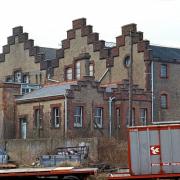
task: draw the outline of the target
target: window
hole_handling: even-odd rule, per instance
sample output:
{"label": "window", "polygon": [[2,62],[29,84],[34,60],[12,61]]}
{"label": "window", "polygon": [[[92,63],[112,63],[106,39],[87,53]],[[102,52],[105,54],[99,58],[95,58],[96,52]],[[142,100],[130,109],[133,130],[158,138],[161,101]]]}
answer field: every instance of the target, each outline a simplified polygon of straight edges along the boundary
{"label": "window", "polygon": [[27,88],[22,88],[22,90],[21,94],[23,95],[31,92],[31,89]]}
{"label": "window", "polygon": [[39,74],[40,84],[42,83],[42,74],[41,73]]}
{"label": "window", "polygon": [[127,126],[134,126],[135,124],[135,117],[136,119],[135,114],[135,108],[132,108],[131,112],[131,116],[132,116],[130,120],[130,116],[129,107],[126,112],[126,120]]}
{"label": "window", "polygon": [[129,69],[131,62],[130,56],[126,56],[126,58],[124,60],[124,65],[127,69],[128,67]]}
{"label": "window", "polygon": [[52,127],[56,128],[60,127],[60,109],[58,107],[54,107],[53,109],[52,107]]}
{"label": "window", "polygon": [[6,82],[13,82],[13,77],[11,76],[7,76],[6,78]]}
{"label": "window", "polygon": [[116,110],[116,124],[117,128],[120,128],[121,122],[121,116],[120,109],[118,107]]}
{"label": "window", "polygon": [[160,104],[162,109],[167,109],[167,95],[166,94],[162,94],[160,98]]}
{"label": "window", "polygon": [[66,71],[66,79],[68,80],[72,80],[72,68],[67,68]]}
{"label": "window", "polygon": [[35,128],[42,128],[42,112],[41,114],[40,109],[35,109],[34,114],[34,115]]}
{"label": "window", "polygon": [[76,79],[80,79],[80,62],[78,62],[80,61],[76,62],[76,68],[75,66],[76,70]]}
{"label": "window", "polygon": [[147,125],[147,109],[145,108],[141,108],[140,111],[140,117],[141,125]]}
{"label": "window", "polygon": [[26,74],[24,74],[22,78],[22,83],[29,83],[29,76]]}
{"label": "window", "polygon": [[134,126],[135,124],[135,108],[133,108],[132,111],[132,120],[131,125]]}
{"label": "window", "polygon": [[161,64],[160,75],[161,78],[167,78],[167,64]]}
{"label": "window", "polygon": [[99,108],[95,108],[94,119],[95,127],[98,128],[102,128],[103,114],[103,109],[98,107]]}
{"label": "window", "polygon": [[75,106],[74,117],[74,127],[82,127],[83,115],[83,107],[81,106],[77,106],[76,108]]}
{"label": "window", "polygon": [[94,76],[94,65],[91,63],[89,66],[89,74],[90,76]]}
{"label": "window", "polygon": [[36,74],[35,76],[36,80],[36,84],[38,84],[38,75]]}
{"label": "window", "polygon": [[21,118],[19,119],[20,123],[20,138],[25,139],[27,138],[27,119],[25,118]]}
{"label": "window", "polygon": [[14,74],[14,81],[20,83],[21,83],[22,73],[20,71],[16,71]]}

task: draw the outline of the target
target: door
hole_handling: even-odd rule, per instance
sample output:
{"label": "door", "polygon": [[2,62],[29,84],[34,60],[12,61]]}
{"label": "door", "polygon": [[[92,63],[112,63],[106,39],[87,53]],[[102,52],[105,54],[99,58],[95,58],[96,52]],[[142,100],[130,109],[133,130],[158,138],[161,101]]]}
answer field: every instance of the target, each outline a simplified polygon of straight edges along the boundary
{"label": "door", "polygon": [[20,135],[22,139],[26,139],[27,137],[27,122],[26,118],[21,118],[20,121]]}

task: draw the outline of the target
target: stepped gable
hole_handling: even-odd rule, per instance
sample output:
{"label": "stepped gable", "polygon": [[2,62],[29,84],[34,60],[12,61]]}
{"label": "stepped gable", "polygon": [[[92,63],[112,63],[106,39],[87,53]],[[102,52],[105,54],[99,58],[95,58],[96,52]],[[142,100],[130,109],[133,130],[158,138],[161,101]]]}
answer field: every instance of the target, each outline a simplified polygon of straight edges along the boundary
{"label": "stepped gable", "polygon": [[18,43],[24,43],[24,50],[29,49],[29,56],[35,56],[35,63],[41,62],[39,61],[43,59],[43,55],[38,53],[39,52],[39,48],[38,46],[34,46],[34,40],[30,39],[28,39],[28,33],[24,33],[23,31],[23,27],[22,26],[18,26],[13,28],[13,33],[11,37],[10,35],[7,39],[7,45],[4,45],[3,47],[3,51],[1,55],[0,53],[0,61],[3,62],[5,61],[5,54],[9,54],[10,52],[10,46],[15,44],[15,40],[17,37]]}
{"label": "stepped gable", "polygon": [[82,86],[83,87],[87,87],[90,84],[92,88],[96,88],[99,93],[105,93],[105,88],[100,87],[100,83],[96,81],[95,82],[95,78],[90,76],[84,76],[83,79],[77,81],[77,84],[71,84],[69,89],[66,89],[66,93],[68,98],[74,98],[74,93],[72,92],[77,91],[81,91]]}
{"label": "stepped gable", "polygon": [[29,50],[29,56],[34,56],[35,58],[35,63],[42,63],[41,66],[41,70],[43,70],[47,69],[48,65],[48,63],[47,62],[43,63],[43,61],[50,60],[52,60],[52,62],[50,63],[52,67],[57,67],[56,53],[56,49],[50,48],[41,47],[37,46],[34,46],[34,40],[28,38],[28,33],[24,32],[23,31],[23,27],[21,26],[17,26],[12,29],[12,36],[9,36],[7,39],[7,44],[3,46],[3,51],[0,55],[0,62],[4,62],[5,60],[5,55],[10,53],[10,46],[15,44],[15,40],[17,39],[17,42],[20,43],[24,43],[24,50]]}
{"label": "stepped gable", "polygon": [[81,35],[82,37],[87,36],[87,44],[93,44],[93,50],[94,52],[99,51],[100,53],[100,59],[106,59],[106,67],[113,67],[114,65],[114,57],[120,56],[119,55],[119,47],[125,46],[125,38],[126,36],[130,36],[130,33],[132,33],[133,39],[132,38],[133,44],[137,44],[137,48],[139,53],[144,51],[144,59],[145,61],[149,61],[153,58],[151,58],[152,54],[150,49],[149,46],[149,41],[145,40],[143,40],[143,32],[137,31],[137,29],[136,24],[132,23],[124,26],[122,26],[122,35],[116,37],[116,45],[112,47],[107,47],[104,40],[99,40],[99,34],[95,32],[93,32],[93,27],[90,25],[86,25],[86,19],[84,18],[79,18],[81,19],[74,20],[72,23],[72,29],[68,30],[67,33],[67,38],[63,40],[62,41],[62,48],[57,50],[56,53],[56,58],[59,59],[64,58],[64,50],[70,48],[70,40],[75,39],[75,31],[78,29],[82,30],[81,31]]}
{"label": "stepped gable", "polygon": [[[105,98],[108,99],[108,97],[112,97],[112,96],[116,97],[117,100],[128,100],[129,98],[129,80],[127,79],[123,79],[121,83],[117,83],[115,88],[111,83],[109,86],[111,88],[111,92],[106,92],[106,94]],[[147,93],[144,89],[140,88],[139,87],[137,84],[133,84],[133,100],[136,101],[136,100],[139,101],[139,100],[142,101],[147,101],[147,100],[151,101],[151,93]],[[107,85],[106,89],[108,87]]]}
{"label": "stepped gable", "polygon": [[144,40],[143,37],[143,33],[138,31],[137,30],[136,24],[132,23],[133,24],[127,24],[129,25],[122,26],[122,35],[117,37],[116,38],[116,46],[119,47],[125,46],[125,37],[131,35],[132,37],[132,42],[133,44],[137,44],[137,52],[139,53],[143,53],[144,57],[145,67],[146,80],[146,84],[145,86],[147,90],[150,90],[150,85],[149,87],[148,81],[150,77],[150,63],[152,59],[152,49],[150,48],[150,44],[148,40]]}
{"label": "stepped gable", "polygon": [[144,52],[144,60],[146,61],[151,60],[151,49],[149,47],[149,42],[148,40],[144,40],[143,37],[143,32],[137,31],[137,25],[133,23],[130,24],[122,26],[122,35],[121,35],[117,37],[116,38],[116,46],[119,47],[125,46],[125,37],[128,36],[132,35],[132,42],[133,44],[137,44],[137,48],[138,52]]}
{"label": "stepped gable", "polygon": [[74,20],[72,23],[72,29],[71,29],[67,31],[67,38],[63,40],[62,41],[62,48],[57,50],[56,53],[56,58],[59,59],[64,58],[64,50],[70,48],[70,40],[75,39],[75,31],[78,29],[82,30],[81,31],[81,35],[82,37],[87,36],[87,44],[93,44],[93,51],[95,52],[99,51],[100,53],[100,59],[106,59],[107,61],[107,67],[109,66],[113,66],[113,62],[112,59],[120,54],[117,47],[106,47],[105,45],[105,41],[103,40],[99,40],[99,33],[93,32],[93,27],[90,25],[86,25],[86,20],[85,18],[81,18],[81,19]]}

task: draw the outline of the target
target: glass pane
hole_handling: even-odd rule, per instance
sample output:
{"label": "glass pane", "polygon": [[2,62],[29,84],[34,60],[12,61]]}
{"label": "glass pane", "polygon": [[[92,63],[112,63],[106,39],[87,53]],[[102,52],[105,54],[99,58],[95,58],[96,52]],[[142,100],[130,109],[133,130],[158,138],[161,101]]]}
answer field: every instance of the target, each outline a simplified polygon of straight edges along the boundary
{"label": "glass pane", "polygon": [[163,64],[165,65],[161,65],[161,77],[167,77],[167,65]]}
{"label": "glass pane", "polygon": [[82,127],[82,108],[83,107],[79,106],[75,108],[74,117],[74,127]]}
{"label": "glass pane", "polygon": [[90,74],[88,75],[93,76],[94,74],[94,68],[93,64],[90,64],[89,68],[89,72]]}
{"label": "glass pane", "polygon": [[21,72],[15,72],[14,76],[15,82],[21,82]]}
{"label": "glass pane", "polygon": [[67,80],[72,80],[72,68],[68,68],[66,72],[67,74]]}
{"label": "glass pane", "polygon": [[141,123],[142,125],[146,125],[147,123],[147,109],[146,108],[142,108],[141,110],[140,108],[140,115]]}
{"label": "glass pane", "polygon": [[95,123],[95,127],[97,127],[97,125],[100,129],[102,126],[102,108],[96,108],[95,111],[94,119]]}
{"label": "glass pane", "polygon": [[165,95],[161,95],[161,107],[163,108],[167,108],[167,96]]}
{"label": "glass pane", "polygon": [[80,79],[80,62],[76,62],[76,78],[79,79]]}

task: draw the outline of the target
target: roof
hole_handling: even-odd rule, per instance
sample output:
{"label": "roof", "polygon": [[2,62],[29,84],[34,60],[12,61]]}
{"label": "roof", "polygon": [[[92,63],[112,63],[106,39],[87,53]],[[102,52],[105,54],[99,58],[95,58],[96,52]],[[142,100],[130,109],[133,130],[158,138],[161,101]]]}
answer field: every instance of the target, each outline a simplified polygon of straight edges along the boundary
{"label": "roof", "polygon": [[173,62],[175,60],[179,60],[180,62],[180,49],[176,48],[164,47],[160,46],[150,45],[150,47],[152,50],[152,54],[153,58],[158,58],[160,60]]}
{"label": "roof", "polygon": [[40,47],[40,53],[46,54],[45,55],[45,60],[51,60],[56,58],[56,49],[52,48]]}
{"label": "roof", "polygon": [[70,88],[71,85],[75,85],[78,83],[75,81],[72,82],[64,84],[58,84],[48,85],[41,88],[37,90],[32,91],[32,92],[25,95],[19,98],[17,98],[17,101],[20,101],[29,100],[41,98],[50,97],[61,95],[65,95],[67,89],[71,89]]}

